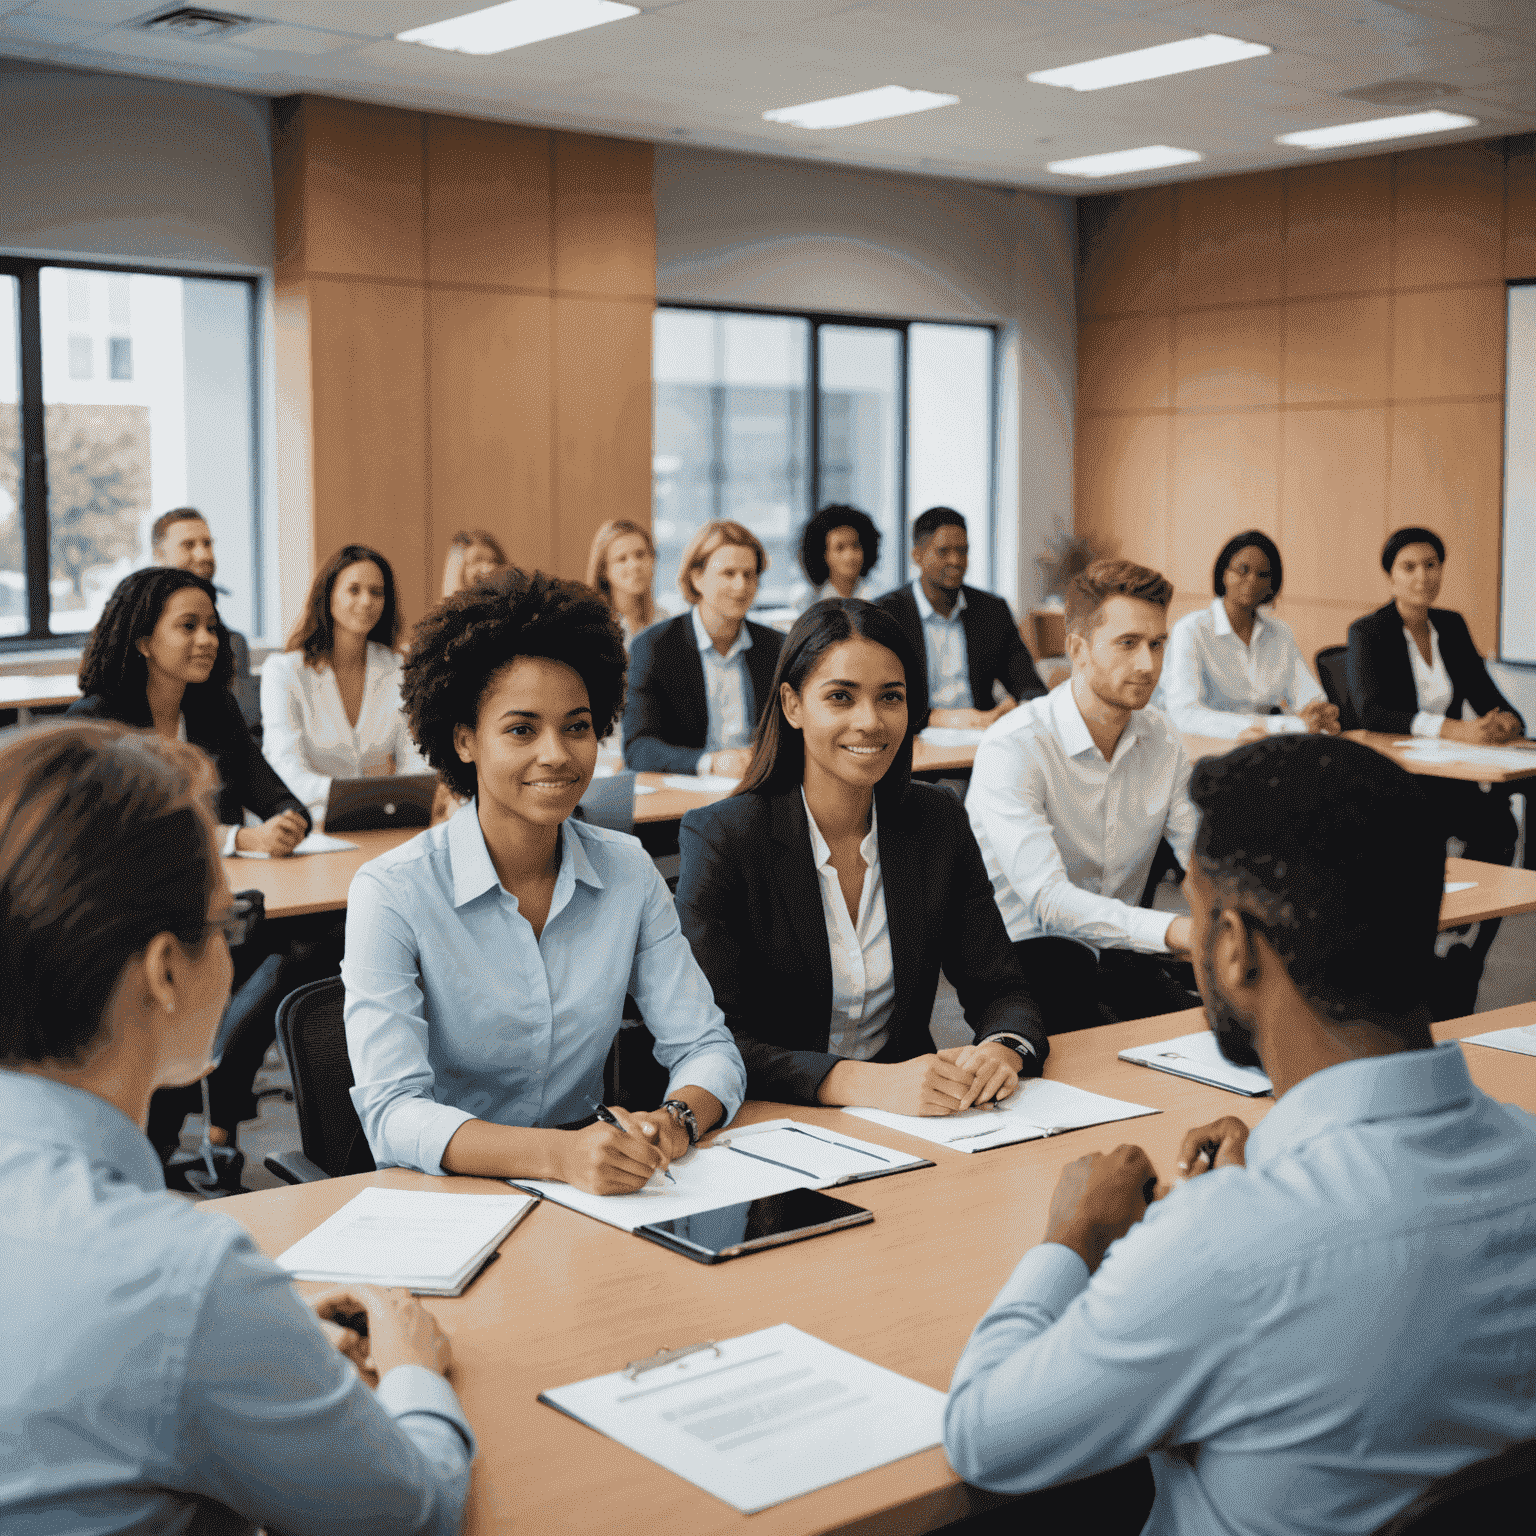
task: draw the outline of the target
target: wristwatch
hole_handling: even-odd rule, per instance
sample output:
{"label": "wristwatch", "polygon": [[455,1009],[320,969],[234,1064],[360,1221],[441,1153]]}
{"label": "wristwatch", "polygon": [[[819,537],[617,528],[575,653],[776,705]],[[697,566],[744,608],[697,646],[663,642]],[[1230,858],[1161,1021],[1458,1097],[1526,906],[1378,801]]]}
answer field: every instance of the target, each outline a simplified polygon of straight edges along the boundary
{"label": "wristwatch", "polygon": [[698,1144],[700,1134],[696,1118],[692,1109],[686,1102],[679,1099],[669,1099],[662,1104],[661,1108],[669,1113],[672,1117],[686,1132],[690,1147]]}
{"label": "wristwatch", "polygon": [[1002,1043],[1014,1050],[1020,1057],[1022,1064],[1027,1068],[1029,1063],[1037,1059],[1035,1047],[1027,1038],[1012,1032],[1001,1032],[988,1036],[977,1044]]}

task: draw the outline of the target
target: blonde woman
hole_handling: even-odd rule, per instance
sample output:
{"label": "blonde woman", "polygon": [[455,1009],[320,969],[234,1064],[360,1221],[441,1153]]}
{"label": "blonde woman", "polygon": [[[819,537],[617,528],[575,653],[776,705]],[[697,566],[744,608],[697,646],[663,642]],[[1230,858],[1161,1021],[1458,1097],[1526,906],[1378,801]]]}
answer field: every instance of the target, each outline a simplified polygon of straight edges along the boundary
{"label": "blonde woman", "polygon": [[618,619],[627,649],[635,636],[655,622],[657,610],[652,591],[656,560],[655,548],[649,531],[628,519],[612,519],[603,523],[594,536],[586,574],[586,584],[602,596]]}
{"label": "blonde woman", "polygon": [[453,537],[445,563],[442,595],[446,597],[476,585],[510,564],[502,546],[495,536],[483,529],[459,530]]}

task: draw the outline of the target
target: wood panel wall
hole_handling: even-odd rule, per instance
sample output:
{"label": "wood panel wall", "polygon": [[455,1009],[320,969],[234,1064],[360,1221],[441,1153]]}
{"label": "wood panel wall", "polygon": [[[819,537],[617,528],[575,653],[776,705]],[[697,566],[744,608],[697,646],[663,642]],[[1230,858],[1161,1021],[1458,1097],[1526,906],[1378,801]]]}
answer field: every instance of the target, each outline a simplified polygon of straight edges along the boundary
{"label": "wood panel wall", "polygon": [[306,96],[279,101],[274,112],[278,342],[280,518],[287,537],[308,524],[308,570],[346,541],[376,545],[393,564],[407,623],[436,601],[449,542],[457,528],[484,526],[500,536],[514,562],[580,578],[593,531],[606,518],[621,516],[649,525],[651,510],[651,329],[656,270],[650,146]]}
{"label": "wood panel wall", "polygon": [[1415,523],[1437,529],[1449,548],[1442,604],[1462,610],[1483,649],[1495,645],[1499,581],[1506,279],[1536,276],[1536,160],[1528,135],[1084,199],[1079,203],[1078,366],[1075,515],[1078,529],[1167,574],[1176,585],[1174,618],[1210,602],[1214,557],[1230,534],[1256,526],[1276,539],[1286,566],[1279,607],[1306,655],[1343,640],[1349,622],[1387,600],[1378,552],[1391,529]]}

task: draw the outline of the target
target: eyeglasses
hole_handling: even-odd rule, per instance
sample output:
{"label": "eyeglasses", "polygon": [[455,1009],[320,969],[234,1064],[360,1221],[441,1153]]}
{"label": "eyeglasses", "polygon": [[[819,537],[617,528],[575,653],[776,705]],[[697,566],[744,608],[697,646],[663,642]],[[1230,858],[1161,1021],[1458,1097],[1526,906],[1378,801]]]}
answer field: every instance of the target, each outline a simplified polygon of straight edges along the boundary
{"label": "eyeglasses", "polygon": [[263,904],[259,899],[243,895],[237,895],[224,915],[219,918],[209,920],[207,927],[222,929],[228,946],[232,949],[247,941],[264,916]]}

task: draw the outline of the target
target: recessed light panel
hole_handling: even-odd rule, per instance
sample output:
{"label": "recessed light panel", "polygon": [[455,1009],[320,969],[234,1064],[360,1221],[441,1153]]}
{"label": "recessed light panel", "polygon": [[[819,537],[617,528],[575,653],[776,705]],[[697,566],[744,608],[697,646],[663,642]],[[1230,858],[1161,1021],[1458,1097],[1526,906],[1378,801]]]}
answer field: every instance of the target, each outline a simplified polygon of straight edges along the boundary
{"label": "recessed light panel", "polygon": [[919,112],[958,103],[957,96],[895,86],[888,86],[766,112],[762,114],[764,121],[785,123],[813,131],[842,127]]}
{"label": "recessed light panel", "polygon": [[1057,174],[1095,178],[1155,169],[1201,161],[1204,157],[1196,151],[1161,145],[1155,145],[1138,148],[1048,163],[1046,169]]}
{"label": "recessed light panel", "polygon": [[637,15],[639,7],[610,0],[508,0],[504,3],[399,33],[396,40],[472,55],[490,55]]}
{"label": "recessed light panel", "polygon": [[1206,34],[1197,37],[1029,74],[1028,81],[1086,92],[1187,72],[1270,54],[1269,46],[1215,34]]}
{"label": "recessed light panel", "polygon": [[1322,149],[1445,131],[1478,125],[1478,119],[1437,109],[1410,114],[1290,133],[1277,137],[1276,143],[1313,149]]}

